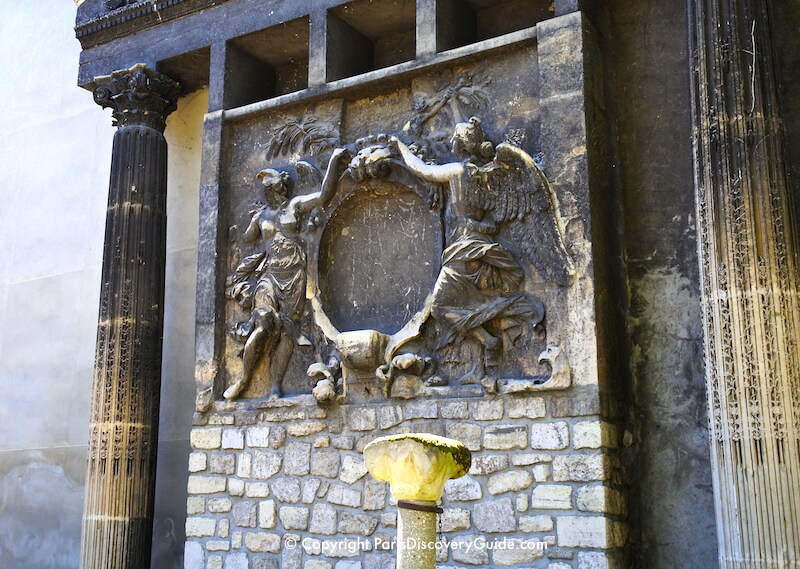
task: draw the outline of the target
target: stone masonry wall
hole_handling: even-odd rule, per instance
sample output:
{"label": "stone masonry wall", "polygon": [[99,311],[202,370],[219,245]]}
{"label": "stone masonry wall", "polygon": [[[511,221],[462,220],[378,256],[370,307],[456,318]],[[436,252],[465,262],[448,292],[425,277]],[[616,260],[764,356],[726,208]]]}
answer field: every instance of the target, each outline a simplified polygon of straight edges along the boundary
{"label": "stone masonry wall", "polygon": [[619,488],[623,477],[613,452],[620,438],[617,427],[600,419],[597,391],[583,388],[562,393],[520,397],[399,401],[380,405],[318,407],[310,395],[255,403],[219,404],[211,413],[196,416],[192,432],[185,565],[187,569],[380,569],[394,567],[395,553],[390,548],[396,533],[396,506],[385,483],[374,480],[363,465],[362,448],[375,437],[404,432],[427,432],[459,439],[471,449],[474,461],[468,476],[448,482],[442,504],[445,513],[440,517],[440,545],[438,563],[440,567],[466,566],[597,569],[617,567],[617,556],[627,537],[626,502]]}

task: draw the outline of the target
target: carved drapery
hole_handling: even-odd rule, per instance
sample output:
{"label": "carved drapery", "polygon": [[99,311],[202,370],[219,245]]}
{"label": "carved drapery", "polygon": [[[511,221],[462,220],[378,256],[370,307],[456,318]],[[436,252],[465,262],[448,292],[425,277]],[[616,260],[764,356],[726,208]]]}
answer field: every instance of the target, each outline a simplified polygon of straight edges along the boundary
{"label": "carved drapery", "polygon": [[706,359],[712,455],[721,568],[797,567],[800,562],[800,305],[798,301],[798,239],[792,221],[770,32],[767,0],[690,0],[696,58],[693,71],[696,183],[699,248],[701,258],[706,339]]}
{"label": "carved drapery", "polygon": [[166,142],[163,136],[166,116],[174,109],[179,89],[178,83],[139,64],[130,69],[96,79],[95,100],[104,107],[112,107],[117,132],[114,137],[105,240],[92,403],[81,565],[85,569],[149,568],[150,564],[160,387],[166,229]]}

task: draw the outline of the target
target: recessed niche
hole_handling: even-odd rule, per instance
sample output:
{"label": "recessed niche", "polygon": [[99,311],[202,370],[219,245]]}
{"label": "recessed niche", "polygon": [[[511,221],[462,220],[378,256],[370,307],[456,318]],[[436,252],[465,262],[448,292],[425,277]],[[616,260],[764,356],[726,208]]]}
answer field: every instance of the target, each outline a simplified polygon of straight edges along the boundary
{"label": "recessed niche", "polygon": [[416,9],[414,0],[359,0],[329,10],[327,22],[327,66],[326,81],[332,81],[364,73],[414,59],[416,46]]}
{"label": "recessed niche", "polygon": [[552,0],[436,0],[436,23],[437,51],[444,51],[532,27],[541,21],[554,16]]}
{"label": "recessed niche", "polygon": [[303,17],[243,36],[231,40],[227,43],[225,73],[225,108],[232,108],[308,88],[309,32],[309,17]]}
{"label": "recessed niche", "polygon": [[209,85],[210,49],[206,47],[158,62],[157,69],[180,83],[182,95],[190,93]]}

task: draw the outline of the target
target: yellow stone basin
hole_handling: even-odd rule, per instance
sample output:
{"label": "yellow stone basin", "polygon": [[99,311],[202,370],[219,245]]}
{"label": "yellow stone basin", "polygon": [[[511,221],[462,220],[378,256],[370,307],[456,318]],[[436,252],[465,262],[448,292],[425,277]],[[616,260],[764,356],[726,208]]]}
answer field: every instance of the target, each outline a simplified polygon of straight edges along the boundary
{"label": "yellow stone basin", "polygon": [[399,500],[412,500],[436,502],[441,498],[446,480],[460,477],[466,474],[471,464],[471,453],[463,444],[456,440],[425,433],[409,433],[379,438],[366,445],[363,452],[367,469],[376,479],[388,482],[393,496]]}

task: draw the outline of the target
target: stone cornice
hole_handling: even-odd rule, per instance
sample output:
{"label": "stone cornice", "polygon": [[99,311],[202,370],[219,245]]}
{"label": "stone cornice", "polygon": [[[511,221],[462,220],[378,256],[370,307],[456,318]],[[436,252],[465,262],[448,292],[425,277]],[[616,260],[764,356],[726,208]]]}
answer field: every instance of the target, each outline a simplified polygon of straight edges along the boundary
{"label": "stone cornice", "polygon": [[224,3],[229,0],[142,0],[110,11],[103,3],[92,10],[83,14],[79,11],[75,29],[76,36],[81,43],[83,49],[98,45],[189,14]]}
{"label": "stone cornice", "polygon": [[176,107],[177,98],[180,92],[180,85],[165,75],[154,71],[142,64],[138,64],[127,70],[114,71],[111,75],[95,78],[94,101],[105,108],[110,107],[113,112],[114,125],[120,127],[136,125],[147,126],[163,133],[166,118]]}

